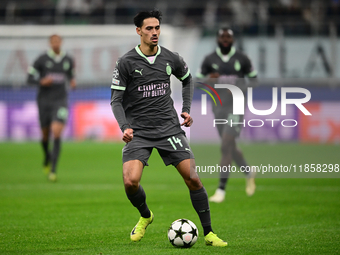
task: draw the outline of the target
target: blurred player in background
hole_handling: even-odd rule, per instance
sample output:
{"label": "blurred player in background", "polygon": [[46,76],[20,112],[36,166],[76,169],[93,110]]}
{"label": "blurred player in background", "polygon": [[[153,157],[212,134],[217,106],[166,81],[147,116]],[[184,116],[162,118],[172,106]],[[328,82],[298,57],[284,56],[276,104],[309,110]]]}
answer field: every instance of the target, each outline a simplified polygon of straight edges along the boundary
{"label": "blurred player in background", "polygon": [[[195,171],[195,161],[187,139],[181,125],[188,127],[192,125],[193,121],[190,115],[190,111],[193,92],[193,85],[191,75],[187,65],[178,54],[158,45],[160,30],[161,13],[157,11],[139,12],[134,19],[137,33],[140,37],[141,43],[118,60],[113,75],[111,90],[111,100],[112,110],[123,133],[123,140],[126,144],[123,149],[123,178],[126,194],[131,203],[139,210],[141,217],[137,224],[133,229],[130,235],[131,241],[139,241],[143,238],[147,226],[153,222],[154,216],[147,206],[145,193],[140,183],[143,170],[147,163],[153,149],[157,149],[165,164],[175,166],[183,178],[190,191],[190,196],[193,206],[201,221],[204,231],[206,245],[217,246],[227,246],[227,242],[223,241],[214,234],[211,227],[210,211],[207,193]],[[182,83],[183,87],[182,91],[183,103],[181,117],[185,120],[180,124],[171,96],[170,79],[171,74],[175,75]]]}
{"label": "blurred player in background", "polygon": [[[244,77],[252,78],[252,81],[257,78],[257,72],[253,67],[248,57],[233,46],[234,40],[234,35],[232,30],[228,28],[223,28],[218,31],[217,38],[217,42],[218,46],[214,52],[206,56],[197,75],[197,78],[204,79],[212,83],[219,84],[230,84],[240,86],[245,84]],[[227,124],[223,125],[216,125],[217,129],[222,141],[221,147],[222,157],[220,166],[231,166],[233,159],[240,168],[242,166],[248,169],[252,169],[247,163],[242,152],[238,148],[236,142],[236,138],[240,135],[242,124],[231,126]],[[222,101],[222,105],[213,106],[213,111],[216,119],[226,119],[230,123],[243,122],[243,115],[233,115],[233,98],[230,91],[226,89],[216,89]],[[226,185],[230,172],[220,172],[220,180],[218,188],[213,196],[209,198],[209,201],[219,203],[224,201]],[[255,191],[255,170],[246,172],[246,192],[248,196],[252,196]]]}
{"label": "blurred player in background", "polygon": [[[37,100],[39,113],[39,117],[42,135],[42,139],[41,143],[44,154],[44,160],[43,164],[45,172],[48,174],[48,179],[53,182],[57,180],[56,169],[60,152],[61,144],[61,137],[68,115],[68,93],[67,86],[69,82],[72,89],[76,88],[76,82],[74,78],[74,63],[73,59],[61,50],[62,38],[58,35],[55,34],[49,37],[50,49],[45,53],[41,55],[35,60],[33,65],[29,67],[28,74],[28,83],[38,85],[38,91]],[[53,143],[52,154],[49,149],[49,141],[51,132],[53,139]]]}

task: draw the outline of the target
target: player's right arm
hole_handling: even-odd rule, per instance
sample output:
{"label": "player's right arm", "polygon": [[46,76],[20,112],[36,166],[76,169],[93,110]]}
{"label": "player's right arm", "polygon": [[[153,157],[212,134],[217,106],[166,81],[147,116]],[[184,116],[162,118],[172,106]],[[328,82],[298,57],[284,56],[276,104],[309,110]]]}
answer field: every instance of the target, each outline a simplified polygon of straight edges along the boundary
{"label": "player's right arm", "polygon": [[122,140],[127,143],[131,141],[133,138],[133,129],[131,129],[129,124],[127,121],[124,109],[123,108],[122,102],[124,94],[124,91],[121,90],[111,89],[111,108],[114,115],[118,123],[121,130],[122,130],[123,134]]}
{"label": "player's right arm", "polygon": [[189,127],[192,125],[193,121],[192,117],[190,116],[190,112],[193,95],[193,89],[194,87],[190,71],[187,65],[182,57],[176,53],[175,69],[171,72],[182,82],[182,97],[183,101],[181,117],[185,120],[181,123],[182,126]]}
{"label": "player's right arm", "polygon": [[52,84],[53,80],[52,78],[48,76],[44,77],[41,77],[42,68],[43,62],[41,57],[39,57],[33,64],[32,66],[29,66],[28,71],[27,83],[32,85],[49,86]]}
{"label": "player's right arm", "polygon": [[70,82],[70,85],[71,89],[75,89],[77,85],[76,83],[75,74],[75,66],[74,59],[70,57],[69,58],[70,62],[70,66],[69,68],[66,72],[66,74]]}
{"label": "player's right arm", "polygon": [[41,78],[39,82],[40,86],[49,86],[53,83],[53,79],[49,76],[45,76],[47,77],[43,77],[42,80]]}
{"label": "player's right arm", "polygon": [[128,73],[119,59],[116,63],[116,66],[113,72],[111,87],[111,108],[114,115],[116,119],[123,134],[122,140],[127,143],[133,139],[133,129],[131,129],[126,117],[122,102],[124,94],[126,89]]}
{"label": "player's right arm", "polygon": [[242,70],[245,75],[248,79],[248,86],[254,87],[258,86],[257,71],[253,66],[251,61],[247,55],[244,55],[244,63],[242,67]]}

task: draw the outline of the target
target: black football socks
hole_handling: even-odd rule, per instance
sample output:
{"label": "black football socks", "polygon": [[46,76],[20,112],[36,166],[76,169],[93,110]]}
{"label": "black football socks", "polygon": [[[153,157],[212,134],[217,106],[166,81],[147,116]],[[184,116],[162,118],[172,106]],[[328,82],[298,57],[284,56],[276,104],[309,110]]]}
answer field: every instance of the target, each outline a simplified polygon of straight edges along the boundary
{"label": "black football socks", "polygon": [[211,230],[212,232],[211,224],[210,211],[207,192],[203,186],[201,189],[193,191],[190,190],[190,196],[192,204],[198,215],[200,219],[202,226],[204,230],[204,235],[207,235]]}
{"label": "black football socks", "polygon": [[219,187],[217,188],[224,190],[225,190],[226,185],[229,177],[230,172],[228,171],[224,172],[222,171],[220,172],[220,176]]}
{"label": "black football socks", "polygon": [[55,139],[54,140],[52,153],[52,157],[51,159],[52,161],[52,165],[51,172],[55,173],[56,172],[56,168],[59,156],[61,145],[61,139],[59,138],[57,138]]}
{"label": "black football socks", "polygon": [[140,184],[137,192],[131,195],[126,193],[128,198],[134,207],[136,207],[140,213],[143,218],[147,218],[151,217],[151,214],[149,209],[146,203],[146,195],[144,190]]}
{"label": "black football socks", "polygon": [[48,165],[50,162],[50,154],[48,149],[49,145],[49,141],[48,140],[46,141],[42,140],[41,143],[43,149],[44,157],[44,161],[43,166],[48,166]]}

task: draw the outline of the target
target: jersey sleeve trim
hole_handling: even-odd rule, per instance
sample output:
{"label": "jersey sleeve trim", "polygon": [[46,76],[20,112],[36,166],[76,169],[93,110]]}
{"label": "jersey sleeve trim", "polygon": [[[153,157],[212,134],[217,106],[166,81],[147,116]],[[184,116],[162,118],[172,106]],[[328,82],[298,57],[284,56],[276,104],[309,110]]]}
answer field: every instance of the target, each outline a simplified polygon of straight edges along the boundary
{"label": "jersey sleeve trim", "polygon": [[30,74],[33,75],[38,74],[38,72],[33,66],[29,66],[27,71],[29,75]]}
{"label": "jersey sleeve trim", "polygon": [[257,76],[257,74],[258,74],[256,70],[255,70],[251,72],[246,75],[251,78]]}
{"label": "jersey sleeve trim", "polygon": [[111,89],[120,90],[125,91],[126,89],[126,87],[119,86],[113,85],[111,85]]}
{"label": "jersey sleeve trim", "polygon": [[184,80],[190,75],[190,71],[189,68],[187,72],[183,77],[179,78],[179,80],[183,81]]}
{"label": "jersey sleeve trim", "polygon": [[150,61],[142,52],[139,47],[141,45],[137,45],[135,48],[136,52],[142,57],[144,58],[149,62],[147,63],[154,64],[155,61],[157,57],[161,52],[161,47],[159,45],[157,46],[158,48],[157,52],[154,58],[153,57],[153,61]]}

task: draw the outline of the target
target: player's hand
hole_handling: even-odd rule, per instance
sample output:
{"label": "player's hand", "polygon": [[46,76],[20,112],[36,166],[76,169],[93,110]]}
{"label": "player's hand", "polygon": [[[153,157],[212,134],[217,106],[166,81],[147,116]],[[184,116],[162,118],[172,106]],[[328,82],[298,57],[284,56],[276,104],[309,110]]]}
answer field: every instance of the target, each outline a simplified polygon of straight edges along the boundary
{"label": "player's hand", "polygon": [[184,121],[182,124],[181,122],[181,126],[190,127],[192,125],[193,121],[192,117],[188,114],[188,113],[185,112],[181,113],[181,117],[185,120]]}
{"label": "player's hand", "polygon": [[45,77],[40,80],[40,85],[43,86],[50,86],[53,82],[53,81],[52,77],[48,76]]}
{"label": "player's hand", "polygon": [[76,87],[76,83],[75,79],[72,79],[70,82],[71,89],[75,89]]}
{"label": "player's hand", "polygon": [[132,141],[133,137],[133,129],[129,128],[125,129],[124,131],[122,140],[127,143],[131,141]]}
{"label": "player's hand", "polygon": [[217,78],[221,75],[217,72],[213,73],[211,73],[209,74],[209,78]]}

